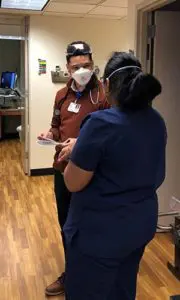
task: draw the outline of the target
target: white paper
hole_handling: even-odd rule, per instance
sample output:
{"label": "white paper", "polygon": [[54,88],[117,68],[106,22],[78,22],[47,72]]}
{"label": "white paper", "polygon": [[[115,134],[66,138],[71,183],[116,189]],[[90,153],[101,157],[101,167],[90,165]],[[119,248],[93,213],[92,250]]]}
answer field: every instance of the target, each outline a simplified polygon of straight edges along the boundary
{"label": "white paper", "polygon": [[40,145],[47,146],[48,145],[55,146],[60,144],[60,143],[55,141],[51,139],[45,138],[41,139],[43,140],[39,139],[38,138],[37,143]]}

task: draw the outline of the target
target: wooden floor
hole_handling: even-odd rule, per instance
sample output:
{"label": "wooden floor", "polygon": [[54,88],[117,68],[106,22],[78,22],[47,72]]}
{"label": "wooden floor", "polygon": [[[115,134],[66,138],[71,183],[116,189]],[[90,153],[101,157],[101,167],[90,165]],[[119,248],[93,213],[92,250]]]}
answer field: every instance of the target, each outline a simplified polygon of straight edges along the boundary
{"label": "wooden floor", "polygon": [[[41,300],[46,299],[44,292],[44,288],[56,278],[64,268],[64,261],[57,219],[55,202],[53,192],[53,179],[51,176],[37,177],[28,177],[23,174],[20,161],[20,145],[18,141],[2,141],[0,144],[0,300]],[[137,300],[169,300],[170,295],[180,294],[180,283],[172,275],[166,267],[167,261],[173,261],[173,246],[169,235],[159,234],[149,246],[146,251],[141,265],[138,286]],[[63,299],[63,297],[53,297],[54,300]]]}

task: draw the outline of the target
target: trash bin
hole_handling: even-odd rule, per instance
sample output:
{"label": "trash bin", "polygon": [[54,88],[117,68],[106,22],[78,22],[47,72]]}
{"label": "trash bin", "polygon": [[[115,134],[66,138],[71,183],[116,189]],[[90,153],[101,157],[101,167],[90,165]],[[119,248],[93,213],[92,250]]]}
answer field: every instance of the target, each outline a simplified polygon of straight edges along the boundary
{"label": "trash bin", "polygon": [[20,126],[22,125],[18,126],[16,130],[17,130],[18,134],[19,134],[20,142],[22,142],[22,126]]}

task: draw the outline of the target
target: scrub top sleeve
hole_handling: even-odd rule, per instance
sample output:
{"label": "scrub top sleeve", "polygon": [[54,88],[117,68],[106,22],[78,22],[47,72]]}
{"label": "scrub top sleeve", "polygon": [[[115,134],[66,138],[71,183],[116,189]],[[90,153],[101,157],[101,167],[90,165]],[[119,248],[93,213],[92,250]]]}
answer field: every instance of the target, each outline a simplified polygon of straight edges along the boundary
{"label": "scrub top sleeve", "polygon": [[160,158],[157,170],[156,179],[156,189],[158,189],[161,185],[165,179],[166,169],[166,153],[167,137],[167,131],[165,127],[165,124],[164,127],[164,148]]}
{"label": "scrub top sleeve", "polygon": [[89,171],[94,171],[101,160],[103,156],[104,148],[104,144],[107,137],[107,126],[106,122],[98,118],[92,114],[92,115],[88,116],[83,122],[78,139],[74,148],[71,156],[70,159],[75,165],[84,170]]}
{"label": "scrub top sleeve", "polygon": [[165,179],[165,153],[163,153],[160,159],[157,170],[156,179],[156,189],[158,189],[161,185]]}

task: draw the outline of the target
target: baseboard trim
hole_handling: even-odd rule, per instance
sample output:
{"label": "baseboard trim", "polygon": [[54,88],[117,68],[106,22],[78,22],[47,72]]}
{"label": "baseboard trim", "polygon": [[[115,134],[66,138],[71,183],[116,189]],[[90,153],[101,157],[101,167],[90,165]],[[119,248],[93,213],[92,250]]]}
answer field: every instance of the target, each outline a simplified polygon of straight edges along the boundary
{"label": "baseboard trim", "polygon": [[43,168],[41,169],[31,169],[30,172],[30,176],[38,176],[53,175],[54,173],[54,169],[52,168]]}

